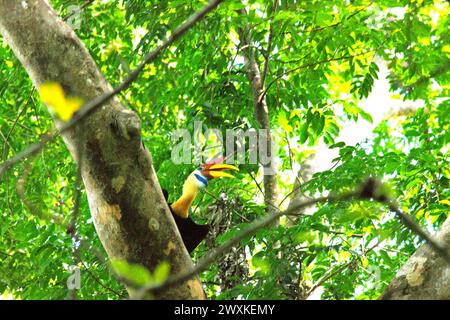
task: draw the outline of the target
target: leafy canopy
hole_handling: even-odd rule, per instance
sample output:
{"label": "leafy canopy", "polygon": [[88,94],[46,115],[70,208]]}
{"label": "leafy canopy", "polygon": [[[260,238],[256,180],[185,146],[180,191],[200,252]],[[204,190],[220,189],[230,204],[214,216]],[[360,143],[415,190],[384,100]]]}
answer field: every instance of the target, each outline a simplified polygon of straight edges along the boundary
{"label": "leafy canopy", "polygon": [[[449,147],[450,135],[449,100],[449,3],[443,0],[317,1],[227,1],[184,36],[157,61],[146,67],[142,76],[119,97],[127,107],[137,112],[142,121],[144,143],[150,149],[161,185],[169,191],[171,202],[180,194],[183,181],[194,166],[173,164],[170,159],[172,146],[171,135],[176,128],[188,128],[192,134],[195,121],[201,121],[206,128],[259,128],[253,112],[253,97],[245,69],[239,30],[247,28],[253,41],[252,50],[262,71],[268,59],[265,87],[272,132],[279,145],[277,157],[280,208],[286,208],[296,179],[304,197],[350,190],[368,176],[376,176],[387,182],[392,196],[429,231],[436,230],[448,216],[450,190]],[[421,242],[383,207],[368,201],[320,205],[287,228],[284,219],[279,226],[262,230],[255,236],[242,241],[234,254],[226,256],[201,274],[208,297],[216,299],[239,298],[306,298],[317,285],[323,288],[322,298],[377,298]],[[105,254],[95,232],[86,197],[83,190],[77,230],[82,239],[80,260],[74,259],[73,250],[77,245],[66,231],[75,201],[76,167],[62,141],[58,140],[32,159],[8,172],[0,184],[0,293],[23,299],[64,298],[67,294],[66,284],[72,265],[80,266],[82,277],[78,297],[89,299],[116,299],[125,295],[124,288],[111,273],[104,261]],[[80,27],[76,31],[109,81],[115,86],[136,66],[140,59],[191,14],[203,6],[205,1],[123,1],[96,1],[83,9]],[[23,68],[4,42],[0,49],[0,124],[2,161],[14,155],[54,126],[44,103],[48,103],[55,114],[66,122],[79,107],[79,102],[68,100],[55,84],[42,88],[40,100]],[[237,179],[211,183],[206,194],[195,202],[194,218],[203,223],[219,212],[227,218],[215,237],[202,245],[194,255],[196,259],[235,234],[253,219],[264,214],[263,197],[259,185],[262,178],[258,166],[243,164]],[[338,139],[342,127],[361,118],[370,123],[373,116],[361,108],[361,101],[368,97],[380,72],[380,64],[386,64],[392,95],[400,101],[421,100],[421,108],[390,116],[376,126],[373,138],[355,145],[347,145]],[[300,181],[296,172],[321,143],[339,151],[332,168],[315,174],[309,181]],[[158,277],[136,266],[115,262],[116,272],[137,282],[160,281],[166,277],[166,268],[161,266]],[[55,0],[51,2],[62,17],[79,1]],[[244,7],[249,14],[237,14]]]}

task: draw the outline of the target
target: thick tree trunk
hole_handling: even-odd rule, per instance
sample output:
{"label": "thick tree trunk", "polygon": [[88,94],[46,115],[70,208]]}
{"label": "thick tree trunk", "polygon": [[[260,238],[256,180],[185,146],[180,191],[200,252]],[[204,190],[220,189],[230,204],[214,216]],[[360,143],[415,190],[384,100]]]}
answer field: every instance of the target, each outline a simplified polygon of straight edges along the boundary
{"label": "thick tree trunk", "polygon": [[[171,215],[166,204],[153,168],[150,154],[142,146],[140,135],[140,122],[136,114],[123,108],[119,100],[115,97],[73,129],[63,134],[64,140],[81,171],[88,197],[91,212],[99,238],[111,259],[124,259],[129,262],[141,264],[151,270],[163,261],[170,261],[171,273],[175,274],[192,267],[192,262],[182,242]],[[50,81],[60,83],[68,95],[80,97],[88,101],[110,90],[110,86],[99,71],[95,63],[82,43],[68,25],[59,18],[47,1],[37,0],[0,0],[0,31],[29,74],[36,87]],[[203,299],[204,295],[201,284],[196,277],[155,295],[159,299]],[[62,125],[55,120],[57,126]]]}
{"label": "thick tree trunk", "polygon": [[[428,244],[423,244],[399,271],[386,290],[380,298],[381,299],[392,300],[401,299],[405,300],[450,299],[450,265],[431,248]],[[450,217],[448,217],[441,230],[436,234],[435,238],[450,248]]]}

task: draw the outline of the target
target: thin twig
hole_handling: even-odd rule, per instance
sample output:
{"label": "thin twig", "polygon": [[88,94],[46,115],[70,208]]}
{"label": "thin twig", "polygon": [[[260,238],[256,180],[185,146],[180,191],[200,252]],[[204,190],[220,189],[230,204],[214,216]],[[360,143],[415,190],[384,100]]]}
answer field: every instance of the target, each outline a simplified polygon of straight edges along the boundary
{"label": "thin twig", "polygon": [[[311,287],[306,295],[307,297],[311,295],[315,289],[316,290],[319,287],[324,283],[333,277],[337,274],[358,261],[356,257],[349,262],[341,266],[336,270],[330,274],[321,278],[318,282]],[[377,247],[384,241],[388,238],[384,238],[384,239],[377,241],[377,243],[363,252],[361,256],[368,256],[366,255]]]}
{"label": "thin twig", "polygon": [[98,277],[92,272],[84,261],[80,259],[80,262],[83,266],[86,271],[94,280],[96,282],[102,287],[107,290],[115,294],[119,297],[123,299],[127,298],[120,292],[104,284],[103,283],[99,277]]}
{"label": "thin twig", "polygon": [[397,204],[393,200],[389,199],[383,202],[389,207],[389,209],[397,215],[403,224],[421,238],[423,239],[438,253],[450,264],[450,258],[449,249],[445,246],[431,237],[417,222],[415,222],[411,216],[401,211]]}
{"label": "thin twig", "polygon": [[305,64],[285,71],[283,72],[272,80],[267,86],[261,94],[258,101],[262,101],[270,88],[271,88],[272,85],[285,76],[293,72],[297,71],[301,69],[313,67],[317,65],[334,61],[347,60],[376,51],[376,49],[374,49],[357,54],[353,55],[349,55],[341,56],[336,58],[334,57],[322,60],[317,62]]}
{"label": "thin twig", "polygon": [[332,230],[328,230],[324,232],[329,233],[337,235],[345,235],[347,237],[354,237],[361,238],[365,235],[361,234],[357,234],[353,233],[354,234],[348,234],[344,232],[336,231]]}
{"label": "thin twig", "polygon": [[28,104],[31,98],[34,93],[35,88],[32,88],[32,89],[29,96],[25,102],[21,110],[15,120],[12,126],[8,132],[5,138],[5,142],[3,151],[2,158],[6,158],[7,152],[6,143],[12,149],[14,150],[9,143],[9,139],[15,128],[20,118],[24,113],[27,110]]}
{"label": "thin twig", "polygon": [[356,262],[356,258],[355,258],[344,264],[340,266],[334,271],[320,279],[320,280],[309,289],[307,294],[305,295],[308,297],[319,287],[328,280],[340,273],[340,272],[354,264]]}
{"label": "thin twig", "polygon": [[[86,131],[79,127],[78,126],[80,138],[77,142],[76,157],[79,162],[75,184],[75,200],[74,205],[71,216],[71,220],[67,228],[67,232],[72,238],[73,259],[75,264],[77,265],[82,262],[80,249],[81,247],[81,237],[77,228],[77,220],[79,216],[79,212],[81,203],[82,174],[83,169],[83,158],[81,157],[82,147],[83,142],[86,136]],[[69,288],[67,298],[71,300],[76,299],[77,288]]]}
{"label": "thin twig", "polygon": [[298,191],[299,191],[313,181],[314,180],[309,180],[303,183],[304,184],[299,184],[299,185],[295,187],[283,198],[279,204],[280,207],[290,196]]}
{"label": "thin twig", "polygon": [[[266,52],[264,56],[264,62],[263,71],[261,77],[261,83],[263,87],[264,85],[268,68],[270,56],[272,50],[273,32],[274,34],[273,24],[272,26],[273,21],[272,21],[269,26],[270,29],[269,34],[268,43]],[[273,14],[275,14],[276,10],[277,10],[278,0],[274,0]]]}
{"label": "thin twig", "polygon": [[448,248],[430,235],[409,215],[403,212],[393,200],[389,198],[383,190],[383,186],[381,182],[370,177],[362,186],[360,192],[360,200],[372,199],[380,203],[387,205],[390,210],[395,213],[402,223],[405,226],[425,241],[450,264],[450,259],[449,248]]}
{"label": "thin twig", "polygon": [[359,13],[365,10],[373,4],[373,1],[371,1],[368,5],[361,8],[357,10],[353,13],[344,19],[340,21],[333,24],[321,27],[316,28],[309,31],[309,33],[312,33],[324,30],[324,29],[331,28],[335,27],[341,24],[346,21],[348,21]]}
{"label": "thin twig", "polygon": [[7,146],[12,150],[15,152],[14,148],[12,147],[7,138],[0,129],[0,135],[2,138],[4,142],[4,145],[3,154],[7,153],[6,152],[6,146]]}
{"label": "thin twig", "polygon": [[94,2],[94,0],[89,0],[84,3],[79,7],[63,18],[64,21],[66,21],[76,14],[80,13],[83,9]]}
{"label": "thin twig", "polygon": [[[20,123],[17,123],[17,125],[26,130],[29,132],[34,134],[35,132],[30,128]],[[15,123],[15,120],[5,116],[4,118],[3,116],[4,120],[5,120],[11,123]]]}
{"label": "thin twig", "polygon": [[260,185],[260,183],[258,183],[258,182],[251,172],[249,171],[248,173],[252,179],[255,183],[258,189],[265,198],[265,194]]}

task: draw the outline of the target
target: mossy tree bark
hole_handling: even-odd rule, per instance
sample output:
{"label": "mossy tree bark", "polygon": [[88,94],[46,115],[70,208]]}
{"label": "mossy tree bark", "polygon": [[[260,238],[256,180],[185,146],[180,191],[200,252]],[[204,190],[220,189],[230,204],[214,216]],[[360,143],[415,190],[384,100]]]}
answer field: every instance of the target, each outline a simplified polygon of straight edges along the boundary
{"label": "mossy tree bark", "polygon": [[[140,133],[140,121],[137,115],[131,111],[125,109],[117,98],[113,98],[107,103],[70,130],[63,134],[64,141],[79,166],[87,193],[90,209],[98,235],[110,259],[124,259],[132,263],[139,263],[152,271],[161,261],[170,261],[171,273],[175,274],[192,267],[192,262],[182,242],[160,188],[159,183],[154,171],[150,154],[142,145]],[[26,0],[22,1],[0,0],[0,31],[28,73],[36,87],[50,81],[60,83],[67,95],[79,97],[88,102],[111,89],[83,44],[70,27],[60,19],[47,1],[37,0]],[[204,299],[204,294],[200,282],[196,277],[155,294],[157,299]],[[55,119],[58,128],[62,125]]]}
{"label": "mossy tree bark", "polygon": [[[446,300],[450,299],[450,265],[434,250],[428,244],[424,244],[418,249],[398,272],[396,276],[380,298],[387,300],[422,300],[437,299]],[[449,248],[450,246],[450,216],[444,224],[441,229],[434,237]]]}

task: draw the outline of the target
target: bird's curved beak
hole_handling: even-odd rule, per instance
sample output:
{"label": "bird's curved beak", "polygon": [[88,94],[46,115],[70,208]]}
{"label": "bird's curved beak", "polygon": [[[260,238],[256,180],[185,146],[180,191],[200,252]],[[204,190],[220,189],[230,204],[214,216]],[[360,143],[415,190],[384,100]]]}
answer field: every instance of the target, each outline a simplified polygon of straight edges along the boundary
{"label": "bird's curved beak", "polygon": [[225,177],[234,178],[234,176],[224,171],[229,170],[239,171],[239,170],[236,166],[228,164],[213,164],[204,169],[206,175],[212,179],[214,178]]}

